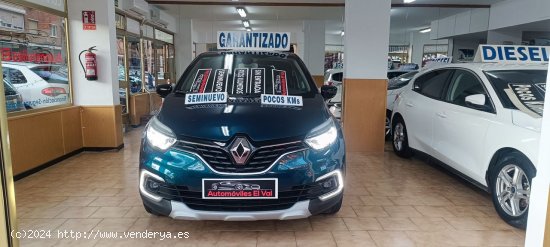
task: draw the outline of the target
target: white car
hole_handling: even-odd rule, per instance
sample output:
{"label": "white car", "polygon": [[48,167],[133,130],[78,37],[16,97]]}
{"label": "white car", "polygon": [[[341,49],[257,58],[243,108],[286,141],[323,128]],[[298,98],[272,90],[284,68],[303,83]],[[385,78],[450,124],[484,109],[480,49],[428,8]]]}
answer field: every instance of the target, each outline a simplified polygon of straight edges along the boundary
{"label": "white car", "polygon": [[393,78],[388,81],[387,95],[386,114],[386,136],[389,136],[390,130],[391,130],[390,125],[390,121],[393,109],[394,103],[398,95],[405,90],[407,85],[409,84],[411,80],[419,71],[411,71],[401,75],[397,77]]}
{"label": "white car", "polygon": [[15,87],[23,99],[23,103],[27,109],[34,109],[70,103],[69,94],[70,93],[68,80],[66,74],[62,73],[64,67],[59,65],[4,62],[2,64],[4,78]]}
{"label": "white car", "polygon": [[528,214],[531,179],[535,176],[543,105],[547,73],[547,65],[508,65],[469,63],[467,64],[450,64],[420,72],[400,95],[395,103],[392,118],[392,142],[395,153],[402,157],[410,157],[416,152],[427,154],[452,171],[491,193],[496,211],[508,223],[517,227],[525,227]]}

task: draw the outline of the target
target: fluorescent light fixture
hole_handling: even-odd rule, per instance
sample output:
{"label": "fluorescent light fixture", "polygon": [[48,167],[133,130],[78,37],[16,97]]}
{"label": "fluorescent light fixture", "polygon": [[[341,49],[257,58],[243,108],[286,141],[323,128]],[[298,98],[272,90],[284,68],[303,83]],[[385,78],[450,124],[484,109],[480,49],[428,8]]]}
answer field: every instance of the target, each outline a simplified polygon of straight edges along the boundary
{"label": "fluorescent light fixture", "polygon": [[431,28],[426,28],[419,31],[421,33],[427,33],[431,32]]}
{"label": "fluorescent light fixture", "polygon": [[345,34],[344,30],[341,31],[341,36],[344,36]]}
{"label": "fluorescent light fixture", "polygon": [[241,7],[237,7],[236,9],[238,14],[239,14],[241,18],[245,18],[247,17],[247,13],[245,9]]}
{"label": "fluorescent light fixture", "polygon": [[407,3],[405,4],[414,2],[417,0],[404,0],[404,3]]}
{"label": "fluorescent light fixture", "polygon": [[246,28],[247,33],[248,32],[251,32],[252,30],[252,28],[248,27],[250,28]]}
{"label": "fluorescent light fixture", "polygon": [[250,26],[250,22],[247,20],[245,20],[242,22],[245,28],[249,28]]}

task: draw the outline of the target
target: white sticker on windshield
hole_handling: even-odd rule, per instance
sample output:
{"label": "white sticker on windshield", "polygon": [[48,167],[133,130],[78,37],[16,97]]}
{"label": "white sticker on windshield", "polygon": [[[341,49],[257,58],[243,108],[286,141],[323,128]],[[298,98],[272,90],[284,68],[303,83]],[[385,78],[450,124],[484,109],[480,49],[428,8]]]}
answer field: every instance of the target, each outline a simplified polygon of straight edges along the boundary
{"label": "white sticker on windshield", "polygon": [[252,81],[251,86],[252,88],[248,91],[254,94],[260,94],[265,91],[265,68],[255,68],[251,70],[251,79]]}
{"label": "white sticker on windshield", "polygon": [[248,93],[248,73],[249,69],[247,68],[240,68],[234,70],[233,86],[232,90],[232,94],[239,95],[244,95]]}
{"label": "white sticker on windshield", "polygon": [[292,106],[303,106],[303,103],[302,96],[292,96],[280,95],[266,94],[262,94],[261,97],[261,104],[268,105]]}
{"label": "white sticker on windshield", "polygon": [[227,92],[227,83],[229,75],[228,70],[229,69],[218,69],[215,71],[214,82],[212,85],[212,89],[211,92]]}
{"label": "white sticker on windshield", "polygon": [[185,103],[186,105],[207,104],[226,103],[228,98],[227,92],[218,92],[216,93],[202,93],[194,94],[190,93],[185,95]]}
{"label": "white sticker on windshield", "polygon": [[504,89],[513,104],[520,110],[534,117],[538,118],[542,117],[544,108],[544,103],[545,95],[544,91],[540,92],[536,89],[538,88],[530,84],[510,83],[508,89]]}

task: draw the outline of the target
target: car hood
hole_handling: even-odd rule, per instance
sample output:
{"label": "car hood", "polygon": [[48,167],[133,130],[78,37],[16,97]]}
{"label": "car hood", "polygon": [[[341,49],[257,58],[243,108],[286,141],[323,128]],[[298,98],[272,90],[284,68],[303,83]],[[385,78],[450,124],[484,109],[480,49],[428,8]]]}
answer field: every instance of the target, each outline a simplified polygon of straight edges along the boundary
{"label": "car hood", "polygon": [[542,118],[536,118],[521,111],[517,110],[513,110],[512,113],[512,121],[514,125],[528,129],[538,132],[542,131],[541,130],[542,122]]}
{"label": "car hood", "polygon": [[259,98],[230,99],[227,104],[209,104],[186,106],[184,95],[171,94],[165,100],[158,116],[159,120],[171,129],[180,138],[194,138],[222,142],[226,142],[237,135],[246,135],[254,142],[261,142],[275,140],[304,138],[311,130],[325,122],[331,117],[321,96],[317,95],[313,98],[303,98],[303,107],[266,106],[260,104]]}

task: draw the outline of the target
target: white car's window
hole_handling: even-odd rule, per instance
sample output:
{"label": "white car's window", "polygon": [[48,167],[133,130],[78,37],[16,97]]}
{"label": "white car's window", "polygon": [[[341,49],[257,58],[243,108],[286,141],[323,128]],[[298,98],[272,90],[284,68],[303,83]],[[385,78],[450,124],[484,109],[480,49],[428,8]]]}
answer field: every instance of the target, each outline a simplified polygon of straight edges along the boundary
{"label": "white car's window", "polygon": [[534,89],[539,94],[545,95],[546,87],[547,70],[509,70],[505,71],[503,70],[501,71],[486,71],[485,73],[491,84],[495,90],[504,108],[513,109],[517,109],[517,108],[510,99],[510,97],[506,94],[505,90],[511,87],[509,85],[525,85]]}
{"label": "white car's window", "polygon": [[486,99],[486,105],[487,109],[492,109],[492,105],[487,93],[480,80],[472,73],[467,71],[461,70],[456,70],[451,81],[451,83],[446,96],[446,101],[458,105],[462,106],[469,107],[466,103],[465,99],[469,96],[479,94],[485,95]]}
{"label": "white car's window", "polygon": [[428,97],[436,99],[441,99],[443,91],[451,73],[451,70],[447,69],[441,69],[443,70],[438,70],[424,74],[417,78],[414,83],[414,91],[418,92]]}
{"label": "white car's window", "polygon": [[3,67],[3,74],[4,78],[8,80],[11,84],[22,84],[27,83],[27,81],[25,77],[21,71],[16,69],[8,68]]}

